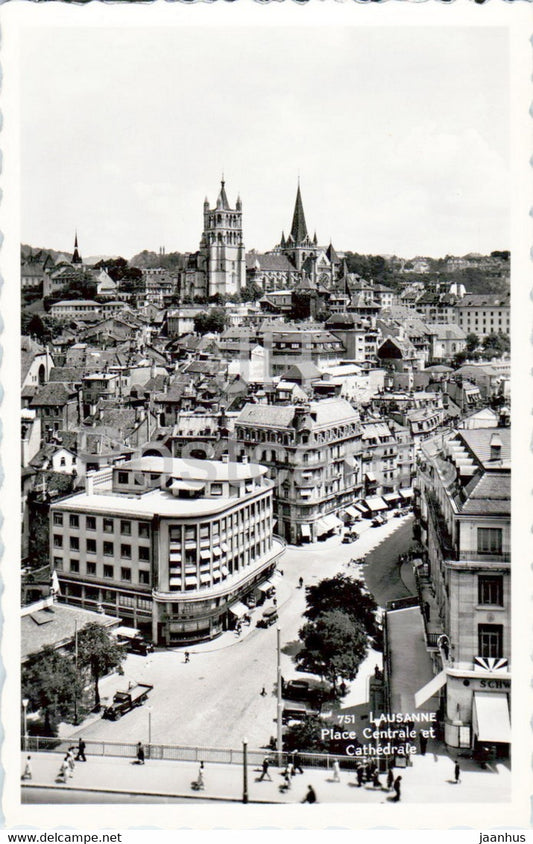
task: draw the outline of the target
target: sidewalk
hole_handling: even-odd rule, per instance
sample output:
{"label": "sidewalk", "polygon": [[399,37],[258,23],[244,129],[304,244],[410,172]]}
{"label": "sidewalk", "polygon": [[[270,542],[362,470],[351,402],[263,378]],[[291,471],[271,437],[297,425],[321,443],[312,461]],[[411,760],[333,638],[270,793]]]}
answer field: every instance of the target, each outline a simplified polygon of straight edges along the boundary
{"label": "sidewalk", "polygon": [[[204,772],[205,790],[199,793],[190,788],[197,776],[199,763],[148,760],[144,766],[135,764],[133,759],[114,757],[89,757],[86,763],[76,763],[74,775],[66,785],[54,783],[64,755],[55,753],[32,753],[33,780],[22,783],[23,789],[37,787],[93,791],[95,804],[99,802],[98,793],[109,792],[115,793],[120,804],[120,794],[138,794],[146,797],[147,804],[152,796],[196,798],[202,800],[242,801],[243,770],[240,765],[207,764]],[[416,756],[412,767],[394,770],[402,776],[402,803],[442,803],[503,802],[510,799],[510,770],[499,762],[492,771],[482,769],[471,760],[460,760],[462,772],[461,784],[452,784],[453,761],[447,756],[427,752],[426,756]],[[247,767],[249,803],[296,803],[302,801],[308,786],[313,785],[320,803],[371,803],[390,804],[391,793],[376,789],[367,784],[361,788],[356,787],[354,772],[341,771],[341,783],[333,783],[331,771],[320,768],[306,768],[304,774],[294,776],[290,792],[282,793],[278,790],[282,780],[279,770],[273,765],[270,770],[273,781],[258,782],[261,770],[251,765]],[[25,755],[21,754],[21,772]]]}

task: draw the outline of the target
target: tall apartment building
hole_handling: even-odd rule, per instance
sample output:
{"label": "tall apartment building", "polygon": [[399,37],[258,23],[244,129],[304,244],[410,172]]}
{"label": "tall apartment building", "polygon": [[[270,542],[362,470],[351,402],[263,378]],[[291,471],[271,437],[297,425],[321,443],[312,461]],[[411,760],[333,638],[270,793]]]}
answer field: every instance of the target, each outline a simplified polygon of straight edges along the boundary
{"label": "tall apartment building", "polygon": [[313,541],[340,526],[339,511],[354,503],[361,491],[360,449],[361,441],[359,415],[346,400],[338,397],[296,405],[245,405],[235,422],[235,436],[238,449],[251,460],[259,461],[269,468],[269,475],[277,481],[274,496],[274,515],[277,522],[277,532],[291,543]]}
{"label": "tall apartment building", "polygon": [[416,569],[419,596],[424,620],[426,645],[432,659],[435,676],[415,697],[417,707],[441,690],[441,716],[445,741],[450,747],[478,751],[491,746],[499,756],[508,754],[510,738],[511,641],[510,522],[510,428],[489,429],[458,430],[447,437],[422,444],[418,477],[417,506],[427,558]]}
{"label": "tall apartment building", "polygon": [[152,456],[128,461],[88,477],[85,491],[53,504],[50,515],[50,554],[53,568],[57,573],[63,598],[70,604],[91,608],[99,607],[148,633],[155,643],[169,645],[213,638],[230,626],[238,604],[272,574],[285,546],[272,536],[272,507],[273,483],[266,478],[267,469],[256,464],[172,458]]}

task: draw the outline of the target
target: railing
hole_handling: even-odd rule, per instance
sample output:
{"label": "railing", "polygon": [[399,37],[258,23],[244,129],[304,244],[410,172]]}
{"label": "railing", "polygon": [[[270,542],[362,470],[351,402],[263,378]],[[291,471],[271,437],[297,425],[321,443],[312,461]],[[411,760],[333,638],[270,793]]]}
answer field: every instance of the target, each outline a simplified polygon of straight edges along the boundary
{"label": "railing", "polygon": [[[154,760],[189,762],[201,762],[215,764],[243,764],[243,748],[220,748],[205,746],[184,746],[153,744],[145,743],[144,748],[146,758]],[[94,740],[87,739],[85,750],[87,756],[104,756],[136,759],[137,744],[132,742],[121,742]],[[65,739],[49,737],[28,736],[26,740],[22,739],[21,748],[24,752],[46,752],[64,754],[71,747],[77,752],[77,742],[75,738]],[[336,759],[341,768],[354,770],[358,762],[357,757],[350,758],[343,755],[299,752],[298,755],[303,766],[329,769]],[[278,761],[282,767],[292,760],[292,753],[283,751],[279,760],[278,751],[271,749],[247,749],[247,764],[260,766],[265,756],[274,764]]]}

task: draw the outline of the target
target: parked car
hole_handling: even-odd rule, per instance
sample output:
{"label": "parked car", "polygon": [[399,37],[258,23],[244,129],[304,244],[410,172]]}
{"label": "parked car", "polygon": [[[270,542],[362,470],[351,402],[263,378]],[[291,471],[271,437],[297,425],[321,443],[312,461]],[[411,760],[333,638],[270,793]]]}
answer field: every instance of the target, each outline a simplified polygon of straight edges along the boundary
{"label": "parked car", "polygon": [[388,520],[386,516],[379,514],[373,518],[371,522],[372,526],[380,526],[386,524]]}
{"label": "parked car", "polygon": [[308,681],[302,680],[290,680],[284,685],[283,692],[283,697],[289,700],[303,701],[310,699],[312,691],[311,687]]}
{"label": "parked car", "polygon": [[299,722],[304,721],[307,717],[319,715],[314,709],[307,708],[304,703],[291,703],[291,705],[283,708],[282,719],[283,724],[288,724],[292,722]]}
{"label": "parked car", "polygon": [[343,536],[342,543],[345,544],[351,543],[356,541],[359,539],[359,535],[356,531],[352,531],[348,532],[349,531],[345,532]]}
{"label": "parked car", "polygon": [[272,607],[263,611],[261,618],[257,622],[257,627],[265,628],[269,627],[275,623],[278,619],[278,613],[276,608]]}
{"label": "parked car", "polygon": [[143,704],[146,700],[149,692],[153,689],[153,685],[142,683],[138,683],[123,691],[117,691],[114,695],[112,703],[104,709],[102,717],[111,720],[116,720],[129,711]]}

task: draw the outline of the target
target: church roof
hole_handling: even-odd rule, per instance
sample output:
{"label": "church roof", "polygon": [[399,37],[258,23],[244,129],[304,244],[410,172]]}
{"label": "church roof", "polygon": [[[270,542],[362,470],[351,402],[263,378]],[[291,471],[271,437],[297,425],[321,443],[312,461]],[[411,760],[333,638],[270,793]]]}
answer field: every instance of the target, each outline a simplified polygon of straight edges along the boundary
{"label": "church roof", "polygon": [[340,260],[331,242],[330,243],[326,252],[326,254],[331,263],[340,263]]}
{"label": "church roof", "polygon": [[291,237],[296,244],[303,242],[308,236],[303,206],[300,189],[300,186],[298,185],[297,193],[293,217],[291,229]]}
{"label": "church roof", "polygon": [[218,209],[222,209],[229,210],[229,204],[225,190],[225,182],[223,179],[221,182],[221,187],[219,195],[217,200],[216,207]]}

